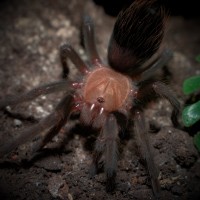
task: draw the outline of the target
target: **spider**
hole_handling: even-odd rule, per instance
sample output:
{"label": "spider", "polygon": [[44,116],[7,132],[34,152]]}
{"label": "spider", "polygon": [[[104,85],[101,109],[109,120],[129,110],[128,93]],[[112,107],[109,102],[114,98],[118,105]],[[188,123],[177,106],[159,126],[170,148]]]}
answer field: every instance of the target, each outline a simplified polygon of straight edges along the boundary
{"label": "spider", "polygon": [[[103,63],[97,51],[95,43],[94,26],[92,19],[88,16],[85,16],[83,22],[83,32],[85,48],[89,58],[87,65],[80,57],[70,44],[63,44],[60,48],[60,56],[64,74],[66,78],[60,81],[40,86],[26,93],[16,96],[11,97],[0,100],[0,110],[9,105],[15,105],[23,102],[32,100],[40,95],[45,95],[63,90],[65,94],[52,113],[33,126],[19,131],[15,139],[0,146],[0,156],[3,156],[10,152],[20,145],[46,131],[46,134],[41,136],[42,140],[37,150],[43,148],[61,129],[69,120],[70,116],[74,113],[78,113],[80,122],[98,131],[98,135],[95,144],[91,172],[93,175],[97,172],[100,159],[104,159],[104,169],[107,181],[106,188],[109,192],[115,188],[115,180],[117,168],[119,134],[122,130],[126,134],[124,130],[128,127],[129,121],[132,122],[132,132],[138,141],[138,145],[147,167],[151,180],[153,191],[156,196],[159,192],[158,172],[152,158],[147,135],[148,131],[144,115],[145,105],[156,97],[163,97],[169,101],[173,108],[172,117],[172,122],[177,125],[177,117],[180,108],[179,103],[174,94],[167,85],[153,77],[157,69],[161,68],[172,58],[172,52],[166,49],[159,53],[157,57],[150,62],[148,62],[158,51],[163,38],[166,19],[166,15],[164,10],[160,4],[155,0],[146,1],[140,0],[135,0],[131,5],[120,12],[115,23],[108,47],[108,64]],[[68,58],[78,70],[80,74],[77,80],[72,80],[67,77],[69,71],[68,64]],[[122,115],[126,123],[120,124]]]}

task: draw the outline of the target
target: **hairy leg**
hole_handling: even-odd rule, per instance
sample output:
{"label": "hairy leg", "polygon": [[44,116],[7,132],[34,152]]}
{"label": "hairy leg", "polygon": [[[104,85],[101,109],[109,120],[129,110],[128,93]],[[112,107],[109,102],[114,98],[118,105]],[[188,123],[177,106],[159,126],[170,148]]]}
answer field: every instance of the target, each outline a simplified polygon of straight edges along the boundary
{"label": "hairy leg", "polygon": [[92,163],[90,169],[90,176],[93,177],[97,172],[99,168],[99,162],[102,156],[105,146],[105,140],[102,135],[101,133],[100,135],[97,139],[95,146],[95,150],[94,150]]}
{"label": "hairy leg", "polygon": [[158,178],[159,173],[157,169],[153,160],[153,155],[152,157],[151,150],[149,145],[148,134],[147,136],[148,131],[145,124],[145,120],[142,112],[136,110],[134,114],[133,112],[134,124],[134,131],[138,147],[139,147],[139,150],[144,160],[147,167],[150,178],[151,178],[152,188],[155,196],[158,197],[159,195],[160,190],[160,186]]}
{"label": "hairy leg", "polygon": [[55,92],[64,91],[71,87],[71,82],[67,80],[63,80],[61,81],[57,81],[59,82],[52,83],[37,87],[26,93],[19,95],[5,97],[5,98],[0,100],[0,110],[4,108],[9,105],[15,105],[23,102],[30,101],[41,95],[44,95],[49,94]]}
{"label": "hairy leg", "polygon": [[[54,129],[55,125],[59,125],[58,124],[61,126],[63,122],[63,119],[66,119],[70,113],[70,111],[72,107],[73,97],[70,95],[66,95],[57,106],[53,112],[45,118],[40,121],[39,123],[20,131],[16,133],[17,136],[13,139],[9,141],[5,141],[4,143],[3,139],[1,139],[0,150],[0,157],[5,156],[3,155],[7,154],[19,146],[32,139],[42,132],[47,130],[51,130]],[[66,113],[63,112],[65,111]]]}
{"label": "hairy leg", "polygon": [[152,87],[157,94],[166,99],[169,101],[173,108],[172,114],[171,117],[172,122],[176,127],[179,126],[179,123],[177,118],[180,112],[180,104],[175,95],[173,91],[171,90],[170,89],[167,85],[161,82],[157,81],[152,84]]}
{"label": "hairy leg", "polygon": [[117,165],[118,149],[118,145],[117,143],[119,130],[116,118],[115,119],[114,115],[110,115],[106,121],[104,126],[103,129],[103,133],[105,136],[106,147],[105,152],[105,169],[107,177],[107,186],[106,184],[107,191],[112,191],[115,187],[115,180]]}
{"label": "hairy leg", "polygon": [[91,64],[96,65],[101,64],[101,60],[98,54],[95,43],[95,42],[94,25],[91,18],[89,16],[85,16],[84,18],[83,25],[83,31],[84,41],[85,47],[89,57]]}
{"label": "hairy leg", "polygon": [[150,101],[158,97],[160,97],[164,98],[168,100],[172,106],[173,110],[172,111],[171,118],[172,122],[175,127],[179,127],[178,116],[180,112],[180,104],[176,97],[175,93],[164,83],[160,81],[157,81],[152,80],[144,82],[139,86],[139,87],[136,100],[135,101],[136,107],[141,107],[141,108]]}
{"label": "hairy leg", "polygon": [[153,75],[154,75],[155,71],[165,66],[172,57],[172,52],[170,50],[166,49],[165,49],[157,59],[143,69],[138,73],[141,73],[140,78],[141,81],[147,80],[149,78]]}
{"label": "hairy leg", "polygon": [[80,72],[84,74],[85,73],[87,73],[88,69],[87,65],[84,62],[81,58],[73,48],[70,44],[64,44],[60,46],[60,56],[61,62],[63,69],[63,78],[67,77],[69,70],[67,62],[69,58],[75,66]]}
{"label": "hairy leg", "polygon": [[71,112],[72,106],[72,101],[71,96],[68,96],[62,100],[58,106],[60,106],[59,111],[58,111],[60,116],[62,117],[58,118],[57,119],[53,127],[51,127],[48,131],[36,145],[37,146],[33,147],[33,153],[38,151],[44,147],[54,136],[58,134],[61,129],[66,123]]}
{"label": "hairy leg", "polygon": [[117,121],[114,115],[112,114],[107,117],[107,118],[100,134],[96,142],[95,151],[94,155],[93,156],[93,161],[91,171],[91,175],[95,175],[97,168],[98,170],[98,163],[103,153],[105,157],[104,164],[104,168],[106,173],[107,181],[106,185],[106,189],[108,192],[112,191],[115,187],[115,181],[117,165],[118,147],[117,140],[118,142],[118,133],[119,131]]}

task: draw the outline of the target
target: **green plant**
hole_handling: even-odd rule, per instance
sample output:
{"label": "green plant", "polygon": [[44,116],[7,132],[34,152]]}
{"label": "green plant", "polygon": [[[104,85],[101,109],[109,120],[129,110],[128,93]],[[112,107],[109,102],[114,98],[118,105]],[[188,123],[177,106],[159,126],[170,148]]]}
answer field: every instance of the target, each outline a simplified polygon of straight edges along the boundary
{"label": "green plant", "polygon": [[[188,106],[186,106],[183,110],[182,115],[182,119],[183,123],[186,127],[190,127],[199,121],[200,121],[200,100]],[[187,95],[191,94],[200,90],[200,75],[196,76],[194,76],[189,78],[184,81],[183,86],[183,91],[185,95]],[[194,143],[200,153],[200,131],[196,133],[193,139],[194,139]]]}

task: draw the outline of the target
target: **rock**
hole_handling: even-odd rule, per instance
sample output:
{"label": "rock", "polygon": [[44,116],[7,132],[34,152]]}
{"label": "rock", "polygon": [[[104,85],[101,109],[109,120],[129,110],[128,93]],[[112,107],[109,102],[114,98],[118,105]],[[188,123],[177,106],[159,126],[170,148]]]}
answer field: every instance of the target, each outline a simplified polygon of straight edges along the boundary
{"label": "rock", "polygon": [[[156,136],[155,142],[154,142],[153,146],[158,149],[160,153],[167,154],[168,154],[167,158],[173,158],[177,163],[179,165],[187,168],[192,166],[195,162],[198,156],[198,153],[194,146],[192,137],[188,135],[188,133],[182,131],[171,127],[166,127],[161,129],[161,130]],[[162,162],[161,159],[160,162]],[[165,158],[166,160],[166,155]]]}

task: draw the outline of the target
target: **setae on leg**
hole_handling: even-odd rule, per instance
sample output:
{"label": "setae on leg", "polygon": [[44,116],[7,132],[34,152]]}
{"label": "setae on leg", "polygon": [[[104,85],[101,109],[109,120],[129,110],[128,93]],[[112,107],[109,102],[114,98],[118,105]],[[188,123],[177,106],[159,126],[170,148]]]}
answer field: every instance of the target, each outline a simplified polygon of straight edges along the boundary
{"label": "setae on leg", "polygon": [[179,127],[178,116],[180,112],[180,104],[176,97],[175,93],[164,83],[163,83],[160,81],[149,80],[149,81],[140,82],[139,84],[139,88],[136,101],[136,107],[140,107],[141,109],[152,100],[157,98],[160,97],[167,99],[170,103],[173,109],[172,111],[171,118],[172,122],[175,127]]}
{"label": "setae on leg", "polygon": [[118,133],[119,131],[117,121],[114,115],[110,114],[107,118],[101,132],[99,137],[97,138],[94,155],[93,156],[93,162],[92,164],[90,173],[92,176],[97,172],[99,161],[101,158],[103,154],[104,156],[104,169],[107,177],[106,190],[109,192],[113,191],[115,187],[115,181],[117,165],[118,149],[118,143],[117,145],[118,137]]}
{"label": "setae on leg", "polygon": [[62,121],[64,117],[63,115],[63,111],[64,111],[69,115],[72,105],[72,101],[73,97],[70,95],[66,95],[62,100],[57,106],[53,112],[45,118],[40,121],[39,123],[27,128],[23,130],[21,130],[17,133],[15,134],[17,135],[14,139],[4,142],[1,138],[0,151],[0,157],[5,156],[3,155],[7,154],[16,148],[20,145],[24,144],[27,141],[32,139],[43,131],[50,130],[56,124],[57,124]]}
{"label": "setae on leg", "polygon": [[179,126],[179,123],[177,118],[180,112],[180,104],[176,97],[175,96],[175,95],[166,84],[165,84],[161,82],[157,81],[153,83],[152,86],[155,92],[162,97],[168,100],[172,106],[173,108],[172,114],[171,117],[172,122],[174,126]]}
{"label": "setae on leg", "polygon": [[118,126],[117,121],[113,114],[112,114],[108,116],[108,117],[103,128],[103,134],[105,138],[105,166],[104,166],[107,177],[107,183],[106,187],[107,191],[112,191],[115,187],[115,180],[117,165],[118,149],[118,145],[117,143],[119,130]]}
{"label": "setae on leg", "polygon": [[69,70],[67,62],[67,61],[69,58],[72,62],[77,68],[80,72],[84,74],[88,71],[88,67],[87,66],[81,58],[73,48],[70,44],[64,44],[60,46],[60,56],[61,62],[63,69],[63,76],[64,78],[67,77]]}
{"label": "setae on leg", "polygon": [[158,179],[159,172],[158,171],[153,160],[153,156],[152,156],[147,133],[148,133],[145,123],[145,120],[142,112],[140,111],[135,111],[134,116],[133,114],[134,120],[134,131],[139,150],[144,160],[147,167],[150,178],[151,178],[152,188],[155,196],[158,197],[159,195],[160,189],[160,185]]}
{"label": "setae on leg", "polygon": [[94,65],[101,64],[101,60],[98,54],[95,43],[95,42],[94,25],[91,18],[89,16],[85,16],[84,18],[83,25],[83,34],[85,47],[87,52],[89,56],[89,59],[92,65]]}
{"label": "setae on leg", "polygon": [[0,110],[4,108],[9,105],[15,105],[23,102],[30,101],[36,98],[41,95],[44,95],[56,92],[62,91],[66,91],[70,86],[71,82],[67,80],[64,80],[60,81],[52,83],[37,87],[31,90],[30,91],[20,95],[11,96],[5,97],[6,98],[0,100]]}
{"label": "setae on leg", "polygon": [[140,77],[140,81],[144,81],[152,77],[155,73],[155,71],[159,69],[160,68],[164,67],[172,57],[172,52],[170,50],[166,49],[165,49],[157,59],[143,69],[139,70],[138,74],[139,73],[141,73]]}

